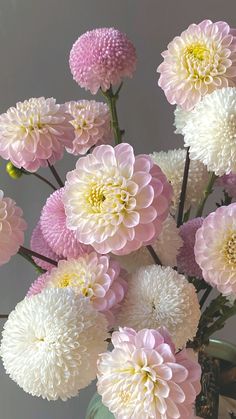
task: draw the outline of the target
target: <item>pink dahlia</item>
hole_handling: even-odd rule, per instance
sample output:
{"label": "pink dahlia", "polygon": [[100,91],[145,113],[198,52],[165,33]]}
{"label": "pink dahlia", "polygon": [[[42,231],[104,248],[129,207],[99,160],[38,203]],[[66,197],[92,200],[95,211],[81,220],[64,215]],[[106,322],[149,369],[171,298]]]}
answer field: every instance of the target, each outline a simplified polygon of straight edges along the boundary
{"label": "pink dahlia", "polygon": [[90,244],[100,253],[127,254],[138,249],[142,246],[151,243],[160,234],[163,223],[167,217],[172,196],[172,188],[160,168],[154,164],[149,156],[145,155],[134,156],[133,148],[128,144],[123,143],[118,145],[114,148],[108,145],[97,146],[92,154],[82,158],[77,162],[76,169],[68,174],[63,198],[67,220],[67,227],[75,232],[78,240],[83,243]]}
{"label": "pink dahlia", "polygon": [[98,392],[102,397],[102,402],[114,415],[116,419],[130,418],[141,419],[157,418],[162,419],[169,419],[173,418],[190,419],[194,417],[193,406],[197,395],[200,391],[201,367],[193,357],[193,351],[189,349],[175,353],[175,348],[166,330],[162,328],[156,330],[150,329],[144,329],[139,332],[129,328],[120,328],[118,332],[114,332],[112,336],[113,350],[100,355],[98,362]]}
{"label": "pink dahlia", "polygon": [[231,29],[227,23],[223,22],[218,22],[214,23],[209,20],[205,20],[198,24],[191,24],[181,35],[176,37],[169,44],[167,50],[162,53],[164,60],[159,66],[157,70],[160,74],[159,85],[164,91],[168,101],[172,104],[180,105],[185,110],[191,110],[201,99],[201,97],[222,87],[235,86],[236,68],[236,36],[235,31]]}
{"label": "pink dahlia", "polygon": [[201,227],[203,222],[203,218],[199,217],[191,220],[183,224],[179,229],[179,233],[183,241],[183,246],[181,247],[177,256],[177,261],[178,271],[187,275],[199,278],[202,278],[202,271],[195,259],[194,249],[196,232]]}
{"label": "pink dahlia", "polygon": [[113,28],[99,28],[85,33],[75,42],[70,53],[70,57],[69,62],[71,71],[74,79],[79,85],[87,90],[90,90],[92,94],[96,94],[100,87],[104,91],[108,90],[110,86],[120,83],[126,77],[132,77],[135,70],[137,61],[136,52],[134,47],[125,34]]}
{"label": "pink dahlia", "polygon": [[81,155],[86,154],[89,149],[95,145],[110,143],[112,139],[111,121],[109,108],[105,103],[85,100],[81,100],[77,102],[73,101],[66,103],[68,112],[71,116],[70,122],[74,128],[74,139],[71,147],[66,148],[69,153],[76,155]]}
{"label": "pink dahlia", "polygon": [[221,177],[217,179],[216,184],[218,186],[223,188],[228,194],[231,198],[236,198],[236,173],[229,173],[231,174],[221,176]]}
{"label": "pink dahlia", "polygon": [[66,111],[64,106],[57,104],[55,99],[42,97],[38,98],[32,98],[23,102],[18,102],[15,107],[8,108],[8,111],[0,116],[0,156],[12,162],[17,167],[21,167],[33,173],[43,166],[48,166],[48,163],[53,164],[63,156],[65,146],[71,146],[73,138],[73,128],[69,121],[70,118]]}
{"label": "pink dahlia", "polygon": [[[45,240],[41,230],[40,223],[38,223],[32,233],[30,246],[32,250],[38,253],[55,261],[57,261],[62,258],[62,256],[58,256],[49,246]],[[38,258],[34,257],[33,260],[34,258],[35,263],[43,269],[47,270],[51,270],[54,265],[53,265]]]}
{"label": "pink dahlia", "polygon": [[194,249],[196,261],[202,270],[202,274],[205,281],[216,287],[224,295],[236,294],[236,202],[228,206],[223,206],[219,208],[214,212],[208,215],[204,220],[202,225],[198,230],[196,234],[196,240]]}
{"label": "pink dahlia", "polygon": [[9,198],[4,198],[4,193],[0,189],[0,266],[8,262],[12,256],[16,254],[24,241],[24,232],[28,226],[22,217],[23,213],[21,208],[17,207],[15,202]]}
{"label": "pink dahlia", "polygon": [[81,295],[90,299],[95,309],[104,313],[108,318],[110,325],[114,323],[114,314],[119,307],[119,303],[123,300],[127,287],[126,281],[122,277],[122,275],[119,264],[115,261],[111,260],[109,256],[99,255],[95,252],[83,255],[76,259],[64,260],[58,262],[58,267],[54,268],[49,272],[39,277],[31,286],[28,292],[28,296],[34,295],[40,293],[45,288],[61,288],[72,287],[76,294]]}
{"label": "pink dahlia", "polygon": [[40,221],[40,225],[43,236],[48,245],[58,256],[66,258],[76,258],[86,252],[87,253],[92,251],[92,247],[81,243],[78,241],[74,232],[66,227],[66,218],[64,206],[62,199],[64,191],[64,187],[52,193],[47,200],[45,205],[42,210]]}

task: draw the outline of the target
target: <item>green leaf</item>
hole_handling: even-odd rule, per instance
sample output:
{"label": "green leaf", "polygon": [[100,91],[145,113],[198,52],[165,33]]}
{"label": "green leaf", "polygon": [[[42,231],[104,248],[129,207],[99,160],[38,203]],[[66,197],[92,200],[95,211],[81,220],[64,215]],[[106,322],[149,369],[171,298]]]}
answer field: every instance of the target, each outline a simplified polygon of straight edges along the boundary
{"label": "green leaf", "polygon": [[100,394],[99,396],[96,392],[89,404],[86,415],[86,419],[114,419],[114,415],[108,410],[108,408],[103,405],[101,399]]}

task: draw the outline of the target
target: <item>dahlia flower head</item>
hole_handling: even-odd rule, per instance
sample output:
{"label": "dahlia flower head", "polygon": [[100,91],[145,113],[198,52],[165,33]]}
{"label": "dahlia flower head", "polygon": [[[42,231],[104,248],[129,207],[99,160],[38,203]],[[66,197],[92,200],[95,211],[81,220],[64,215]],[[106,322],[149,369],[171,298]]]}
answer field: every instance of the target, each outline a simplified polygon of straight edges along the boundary
{"label": "dahlia flower head", "polygon": [[[56,262],[63,258],[62,255],[57,255],[51,248],[47,243],[42,233],[40,223],[37,223],[37,224],[32,233],[30,244],[30,246],[31,250],[36,252]],[[38,266],[47,271],[49,271],[54,267],[52,266],[55,266],[50,263],[36,257],[33,257],[33,259]]]}
{"label": "dahlia flower head", "polygon": [[[173,267],[177,265],[177,257],[179,250],[183,246],[183,241],[179,233],[179,229],[177,227],[176,222],[170,214],[163,223],[163,227],[160,234],[152,245],[154,250],[161,262],[165,266],[169,266]],[[120,265],[127,271],[130,273],[135,272],[139,268],[143,266],[153,265],[153,258],[146,247],[141,247],[140,249],[127,255],[119,256],[114,255],[115,259],[119,261]]]}
{"label": "dahlia flower head", "polygon": [[[186,155],[186,149],[173,149],[166,152],[162,151],[151,154],[151,157],[154,163],[158,165],[166,176],[173,188],[173,195],[171,209],[171,213],[175,214],[179,204],[180,197],[182,186]],[[190,163],[186,196],[185,203],[185,211],[199,203],[209,178],[209,175],[204,164],[199,161],[191,161]]]}
{"label": "dahlia flower head", "polygon": [[104,313],[109,321],[109,325],[114,324],[114,315],[119,308],[119,305],[123,299],[127,288],[127,284],[123,277],[126,272],[121,272],[119,264],[108,256],[102,255],[92,252],[92,253],[81,256],[76,259],[62,260],[58,262],[58,267],[53,268],[47,273],[40,276],[31,286],[27,295],[30,297],[39,293],[46,288],[72,288],[75,293],[89,299],[95,309]]}
{"label": "dahlia flower head", "polygon": [[223,87],[235,86],[236,76],[236,37],[235,30],[231,29],[227,23],[223,22],[218,22],[214,23],[209,20],[205,20],[198,24],[191,24],[181,35],[174,38],[169,44],[167,50],[162,53],[164,60],[159,66],[157,70],[160,74],[158,85],[163,89],[169,103],[179,105],[186,111],[193,109],[203,96]]}
{"label": "dahlia flower head", "polygon": [[192,219],[188,221],[181,226],[180,225],[179,232],[181,237],[183,241],[183,246],[181,247],[177,257],[177,263],[178,271],[187,275],[191,277],[196,277],[202,280],[202,271],[200,267],[196,262],[194,250],[196,233],[198,229],[202,226],[203,222],[203,217],[197,217],[199,218]]}
{"label": "dahlia flower head", "polygon": [[71,146],[73,138],[73,127],[69,121],[70,117],[66,111],[65,106],[57,104],[55,98],[47,98],[41,97],[39,98],[32,98],[23,102],[18,102],[15,107],[8,108],[8,111],[0,116],[0,156],[12,162],[18,168],[22,167],[28,171],[33,172],[37,171],[41,167],[47,167],[48,163],[53,164],[63,156],[65,146]]}
{"label": "dahlia flower head", "polygon": [[15,202],[11,198],[5,197],[3,191],[0,190],[0,266],[8,262],[9,262],[10,258],[17,253],[20,247],[24,242],[24,232],[27,228],[27,224],[23,218],[23,213],[21,208],[17,207]]}
{"label": "dahlia flower head", "polygon": [[229,173],[228,175],[224,175],[217,179],[216,182],[216,186],[221,187],[225,190],[230,197],[235,199],[236,197],[236,173]]}
{"label": "dahlia flower head", "polygon": [[78,160],[75,170],[67,174],[67,180],[63,197],[68,228],[75,231],[77,239],[84,244],[92,245],[97,252],[104,254],[111,252],[118,255],[127,254],[138,249],[142,246],[153,242],[161,231],[163,223],[167,217],[172,196],[172,188],[160,168],[154,164],[149,156],[145,155],[134,156],[132,145],[122,143],[113,148],[107,144],[96,147],[92,153]]}
{"label": "dahlia flower head", "polygon": [[217,90],[203,98],[201,102],[196,105],[195,109],[191,111],[187,118],[186,124],[183,129],[185,147],[189,147],[190,159],[200,161],[207,166],[208,170],[213,172],[219,176],[236,172],[236,144],[235,140],[236,134],[236,87],[229,87]]}
{"label": "dahlia flower head", "polygon": [[96,311],[87,300],[77,295],[70,289],[46,289],[40,294],[25,299],[16,305],[15,310],[11,312],[4,326],[0,350],[4,366],[7,373],[22,389],[31,395],[41,397],[48,400],[67,399],[78,395],[79,390],[89,385],[96,375],[96,367],[98,355],[107,348],[107,322],[104,316]]}
{"label": "dahlia flower head", "polygon": [[137,60],[135,48],[125,34],[114,28],[101,28],[89,31],[80,36],[74,44],[70,53],[69,64],[74,80],[78,83],[80,87],[90,90],[91,94],[96,94],[100,87],[105,92],[113,85],[119,84],[123,79],[127,77],[131,78],[136,68],[136,64]]}
{"label": "dahlia flower head", "polygon": [[125,298],[117,318],[117,326],[125,326],[134,328],[136,331],[147,328],[150,329],[156,329],[164,325],[168,330],[177,349],[184,347],[189,340],[193,340],[196,334],[201,313],[195,287],[187,281],[185,277],[169,267],[162,267],[158,265],[143,267],[139,269],[127,278],[128,288]]}
{"label": "dahlia flower head", "polygon": [[98,392],[102,397],[102,402],[113,414],[116,419],[130,418],[141,419],[147,419],[151,418],[164,419],[178,418],[185,419],[194,419],[193,406],[197,395],[200,391],[200,384],[201,368],[194,357],[192,349],[185,349],[177,353],[169,335],[166,329],[162,328],[156,330],[144,329],[138,332],[129,328],[122,328],[112,334],[112,342],[114,346],[113,351],[101,354],[98,361]]}
{"label": "dahlia flower head", "polygon": [[107,104],[90,100],[81,100],[79,101],[72,101],[67,103],[66,105],[68,112],[71,116],[70,122],[74,128],[74,138],[71,147],[67,147],[66,150],[73,155],[81,155],[86,154],[89,149],[95,145],[110,143],[112,139],[111,121],[109,108]]}
{"label": "dahlia flower head", "polygon": [[202,274],[205,281],[214,287],[215,287],[224,295],[236,294],[236,202],[228,206],[223,206],[219,208],[214,212],[209,214],[204,220],[202,225],[198,230],[196,234],[196,238],[194,250],[196,261],[202,270]]}
{"label": "dahlia flower head", "polygon": [[76,258],[84,254],[92,251],[94,249],[92,247],[81,243],[77,240],[75,233],[67,228],[66,223],[66,218],[64,205],[62,200],[64,192],[64,188],[61,188],[50,195],[45,204],[42,210],[40,220],[40,226],[43,237],[47,244],[46,248],[49,246],[52,251],[57,255],[57,259],[60,258]]}

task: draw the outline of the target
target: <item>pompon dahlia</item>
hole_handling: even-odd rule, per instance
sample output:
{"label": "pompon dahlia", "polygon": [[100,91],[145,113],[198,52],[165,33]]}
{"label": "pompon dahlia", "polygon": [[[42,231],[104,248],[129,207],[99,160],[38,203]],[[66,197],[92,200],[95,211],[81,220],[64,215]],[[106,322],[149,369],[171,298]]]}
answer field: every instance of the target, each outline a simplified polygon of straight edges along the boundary
{"label": "pompon dahlia", "polygon": [[70,53],[70,57],[69,62],[71,71],[74,79],[81,87],[91,91],[92,94],[96,94],[100,87],[104,91],[108,90],[110,86],[120,83],[126,77],[132,77],[135,70],[137,61],[136,52],[134,47],[125,34],[114,28],[101,28],[89,31],[80,36],[74,44]]}
{"label": "pompon dahlia", "polygon": [[157,70],[160,74],[158,85],[163,89],[168,101],[172,104],[180,105],[184,110],[190,110],[208,93],[220,88],[235,85],[236,71],[236,42],[235,31],[231,29],[227,23],[223,22],[218,22],[214,23],[209,20],[205,20],[198,24],[191,24],[181,35],[176,37],[169,44],[167,50],[162,53],[164,60],[159,66]]}
{"label": "pompon dahlia", "polygon": [[[186,155],[186,150],[182,149],[175,149],[164,152],[165,151],[158,152],[154,152],[151,156],[154,163],[158,165],[166,176],[173,188],[174,193],[173,195],[171,211],[174,214],[178,208],[182,185],[183,177]],[[202,196],[204,190],[208,181],[209,175],[205,166],[201,162],[197,161],[191,161],[190,164],[187,189],[185,204],[185,209],[186,211],[192,206],[196,205],[199,201]]]}
{"label": "pompon dahlia", "polygon": [[156,265],[141,268],[128,277],[128,288],[126,296],[117,319],[117,325],[131,327],[136,330],[140,330],[144,328],[151,328],[156,329],[162,326],[167,327],[177,348],[182,348],[188,340],[192,340],[196,334],[201,313],[195,288],[192,284],[190,284],[184,276],[179,274],[170,267],[163,267]]}
{"label": "pompon dahlia", "polygon": [[224,295],[236,294],[236,202],[228,206],[223,206],[219,208],[214,212],[209,214],[204,220],[202,226],[197,230],[194,250],[196,261],[202,270],[202,273],[204,280],[214,287],[216,287]]}
{"label": "pompon dahlia", "polygon": [[217,179],[215,185],[223,188],[231,198],[236,198],[236,173],[229,173],[228,175],[224,175]]}
{"label": "pompon dahlia", "polygon": [[22,217],[23,215],[21,208],[17,207],[15,202],[11,198],[5,197],[4,199],[4,193],[0,189],[0,266],[8,262],[12,256],[16,254],[21,246],[24,242],[24,232],[28,226]]}
{"label": "pompon dahlia", "polygon": [[199,218],[192,219],[180,226],[179,231],[181,237],[183,241],[183,245],[180,249],[177,258],[177,263],[178,271],[187,275],[199,278],[202,278],[202,271],[196,261],[194,251],[196,231],[202,226],[203,222],[203,218],[199,217]]}
{"label": "pompon dahlia", "polygon": [[[177,255],[180,249],[183,244],[182,238],[180,237],[179,230],[176,225],[176,222],[170,214],[163,223],[163,228],[160,234],[152,246],[157,255],[164,266],[171,266],[173,267],[177,265]],[[118,256],[115,257],[119,262],[121,266],[129,272],[135,272],[139,268],[143,266],[153,265],[154,262],[152,257],[146,247],[141,247],[140,249],[128,255]]]}
{"label": "pompon dahlia", "polygon": [[66,218],[64,205],[62,199],[64,191],[64,188],[61,188],[50,195],[46,202],[46,203],[42,210],[40,220],[40,227],[44,238],[48,245],[58,256],[66,258],[76,258],[85,253],[89,253],[93,250],[91,246],[88,246],[79,242],[76,238],[75,233],[67,228],[66,223]]}
{"label": "pompon dahlia", "polygon": [[182,134],[183,136],[183,130],[186,125],[187,122],[190,115],[191,115],[191,111],[186,111],[179,106],[177,106],[174,112],[175,119],[174,121],[174,125],[176,129],[175,132],[177,134]]}
{"label": "pompon dahlia", "polygon": [[160,419],[170,419],[174,418],[193,419],[193,405],[197,395],[200,391],[200,383],[201,369],[199,364],[194,359],[193,351],[191,349],[183,350],[175,354],[175,348],[166,330],[162,328],[155,330],[144,329],[138,332],[128,328],[120,328],[118,332],[113,332],[112,341],[114,348],[111,352],[101,353],[98,363],[98,392],[102,397],[103,404],[108,407],[116,419],[130,418],[141,419],[155,418]]}
{"label": "pompon dahlia", "polygon": [[236,88],[229,87],[217,90],[210,94],[205,96],[202,100],[190,114],[187,119],[187,123],[183,129],[185,146],[190,148],[190,158],[193,160],[198,160],[207,166],[208,170],[213,172],[219,176],[233,172],[236,172],[236,144],[235,140],[236,134]]}
{"label": "pompon dahlia", "polygon": [[66,103],[68,112],[71,116],[70,122],[74,128],[74,139],[71,147],[67,147],[66,150],[70,153],[76,155],[81,155],[86,154],[89,149],[95,145],[110,143],[112,139],[111,121],[109,108],[105,103],[93,101],[93,100],[81,100],[77,102],[73,101]]}
{"label": "pompon dahlia", "polygon": [[150,157],[146,155],[135,156],[131,145],[124,143],[118,145],[114,148],[108,145],[97,146],[91,155],[80,158],[74,171],[68,173],[63,199],[67,218],[67,225],[69,229],[74,230],[79,241],[86,244],[90,244],[100,253],[127,254],[138,249],[143,245],[153,242],[161,231],[163,222],[168,216],[169,205],[172,197],[172,188],[159,167],[153,164]]}
{"label": "pompon dahlia", "polygon": [[119,303],[123,300],[127,287],[127,283],[122,277],[118,262],[111,260],[109,256],[98,255],[95,251],[89,254],[85,254],[76,259],[71,259],[67,261],[59,261],[58,267],[54,268],[48,273],[40,276],[31,286],[27,295],[31,296],[40,292],[45,288],[63,288],[72,287],[76,294],[81,295],[90,299],[95,309],[104,313],[109,320],[110,324],[114,322],[113,314],[113,310],[118,308]]}
{"label": "pompon dahlia", "polygon": [[87,300],[76,295],[72,290],[58,289],[48,289],[30,298],[26,298],[18,304],[5,323],[1,345],[1,355],[6,371],[14,381],[28,393],[34,396],[40,396],[49,400],[55,400],[59,398],[65,400],[78,394],[79,390],[89,385],[96,375],[96,365],[99,352],[106,350],[107,324],[105,317],[96,311]]}
{"label": "pompon dahlia", "polygon": [[[31,238],[30,246],[32,250],[38,253],[55,261],[61,260],[62,256],[58,256],[50,247],[45,240],[41,230],[40,223],[38,223],[33,231]],[[47,270],[47,271],[52,269],[54,265],[35,257],[33,257],[35,263],[43,269]]]}
{"label": "pompon dahlia", "polygon": [[69,115],[67,114],[63,105],[56,104],[56,100],[52,98],[45,99],[43,96],[39,98],[32,98],[23,102],[18,102],[15,107],[8,108],[8,111],[0,116],[0,156],[12,162],[17,167],[22,167],[31,172],[35,172],[41,167],[47,167],[48,163],[53,164],[63,156],[65,146],[71,146],[73,138],[73,128],[69,121]]}

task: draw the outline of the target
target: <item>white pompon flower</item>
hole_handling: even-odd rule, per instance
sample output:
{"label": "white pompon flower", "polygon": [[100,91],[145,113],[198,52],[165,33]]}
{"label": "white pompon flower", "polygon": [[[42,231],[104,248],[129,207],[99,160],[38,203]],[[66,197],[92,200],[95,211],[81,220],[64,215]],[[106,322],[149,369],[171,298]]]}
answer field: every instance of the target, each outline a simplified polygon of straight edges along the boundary
{"label": "white pompon flower", "polygon": [[175,133],[178,134],[183,134],[183,130],[186,125],[187,122],[190,115],[191,115],[191,111],[187,111],[183,109],[179,106],[177,106],[174,112],[175,119],[174,121],[174,125],[176,128]]}
{"label": "white pompon flower", "polygon": [[93,100],[81,100],[77,102],[75,101],[68,102],[66,105],[71,118],[70,122],[74,128],[74,138],[72,146],[66,148],[68,152],[75,155],[84,154],[93,146],[111,142],[112,138],[111,123],[110,112],[107,104],[101,102],[97,102]]}
{"label": "white pompon flower", "polygon": [[71,289],[46,289],[41,293],[30,298],[26,298],[18,304],[5,323],[1,345],[1,355],[6,371],[13,380],[28,393],[34,396],[40,396],[49,400],[55,400],[59,398],[66,400],[71,397],[78,395],[79,390],[89,385],[96,376],[97,369],[96,367],[98,354],[106,350],[107,324],[105,317],[93,309],[89,301],[76,295]]}
{"label": "white pompon flower", "polygon": [[[171,212],[174,213],[178,207],[180,194],[181,192],[183,177],[186,155],[186,150],[182,149],[174,149],[166,152],[162,151],[160,152],[154,152],[151,156],[155,164],[159,166],[171,184],[173,188],[174,194],[173,196]],[[191,161],[190,164],[187,190],[185,204],[185,210],[188,210],[192,205],[196,205],[201,197],[206,186],[209,176],[206,168],[201,162],[197,161]]]}
{"label": "white pompon flower", "polygon": [[183,129],[185,146],[190,148],[190,158],[193,160],[199,160],[211,171],[220,176],[232,172],[236,172],[236,88],[230,87],[217,90],[210,94],[205,96],[202,100],[188,116],[186,125]]}
{"label": "white pompon flower", "polygon": [[[177,265],[177,257],[179,250],[183,245],[183,241],[180,235],[174,219],[170,214],[163,224],[163,228],[160,234],[156,240],[152,245],[157,255],[164,266],[169,266],[173,267]],[[114,256],[119,261],[120,265],[130,273],[136,271],[139,267],[151,265],[154,263],[153,259],[146,247],[144,246],[137,251],[132,253],[128,255],[120,256]]]}
{"label": "white pompon flower", "polygon": [[156,265],[141,268],[128,278],[128,290],[123,304],[117,320],[117,325],[122,326],[131,327],[137,331],[146,328],[156,329],[164,325],[169,331],[173,341],[178,349],[183,347],[188,340],[192,340],[196,334],[201,312],[199,306],[197,295],[194,286],[188,282],[184,276],[179,274],[170,267],[163,267]]}

